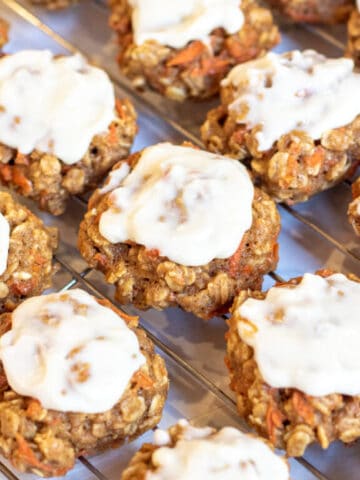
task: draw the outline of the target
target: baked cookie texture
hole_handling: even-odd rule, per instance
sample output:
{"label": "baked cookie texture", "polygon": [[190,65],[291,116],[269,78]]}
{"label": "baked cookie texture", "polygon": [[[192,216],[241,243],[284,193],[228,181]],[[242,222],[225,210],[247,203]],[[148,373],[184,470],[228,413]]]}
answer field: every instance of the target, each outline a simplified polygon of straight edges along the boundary
{"label": "baked cookie texture", "polygon": [[[247,420],[257,431],[261,435],[269,440],[277,448],[284,449],[289,456],[299,456],[303,455],[307,446],[314,442],[319,443],[325,450],[332,441],[339,440],[345,443],[351,443],[360,437],[359,411],[360,407],[360,396],[351,396],[339,394],[332,394],[324,396],[311,396],[293,388],[275,388],[267,384],[261,374],[256,361],[253,348],[249,346],[239,337],[237,324],[243,319],[237,314],[238,308],[249,298],[262,299],[266,297],[267,292],[250,292],[243,291],[236,299],[232,308],[232,315],[228,322],[229,328],[227,335],[227,349],[226,364],[230,373],[230,386],[236,395],[239,414]],[[276,286],[280,288],[299,284],[302,278],[296,278]],[[326,270],[317,272],[317,275],[326,277],[334,273]],[[350,279],[360,283],[359,278],[349,274]]]}
{"label": "baked cookie texture", "polygon": [[296,22],[303,22],[316,23],[331,24],[345,22],[350,14],[354,4],[354,0],[268,0],[268,3],[278,9],[280,12],[289,17]]}
{"label": "baked cookie texture", "polygon": [[357,235],[360,235],[360,177],[356,179],[352,185],[352,191],[353,199],[348,208],[348,215],[349,221]]}
{"label": "baked cookie texture", "polygon": [[243,0],[240,7],[243,12],[245,20],[241,29],[237,34],[229,35],[221,28],[213,30],[211,34],[211,43],[212,51],[202,42],[198,40],[191,41],[183,48],[177,49],[162,45],[155,41],[147,41],[140,45],[136,45],[133,40],[131,21],[131,8],[129,0],[110,0],[111,15],[110,24],[117,34],[120,49],[118,59],[121,70],[138,87],[149,86],[163,95],[175,100],[182,101],[190,98],[205,99],[218,93],[220,81],[234,65],[262,55],[275,46],[280,40],[280,35],[278,29],[274,24],[271,12],[267,9],[259,6],[255,0]]}
{"label": "baked cookie texture", "polygon": [[347,55],[351,56],[354,61],[356,66],[359,67],[360,65],[360,14],[357,8],[354,8],[349,19],[347,27],[348,32]]}
{"label": "baked cookie texture", "polygon": [[[275,268],[278,258],[278,246],[277,239],[280,228],[280,219],[275,203],[261,189],[256,189],[252,206],[253,219],[251,228],[244,234],[242,241],[234,255],[226,259],[215,259],[202,266],[186,266],[176,263],[161,255],[157,251],[132,242],[112,244],[99,233],[99,223],[101,215],[108,207],[108,203],[111,192],[105,193],[97,189],[89,201],[88,210],[80,226],[78,244],[80,252],[90,266],[103,272],[107,282],[115,286],[115,298],[122,304],[131,303],[141,309],[155,308],[160,310],[172,306],[178,306],[204,319],[208,319],[227,310],[237,292],[244,288],[257,289],[261,287],[263,275]],[[133,169],[141,156],[141,152],[132,155],[125,161]],[[119,168],[123,162],[119,162],[112,170]]]}
{"label": "baked cookie texture", "polygon": [[[157,424],[160,420],[168,388],[168,379],[165,364],[161,357],[155,353],[153,344],[146,336],[145,332],[137,327],[137,319],[133,317],[123,317],[138,338],[142,355],[146,358],[146,362],[133,376],[122,396],[112,409],[99,414],[88,414],[47,410],[35,399],[19,395],[9,387],[2,365],[0,363],[0,424],[1,428],[0,439],[0,452],[21,472],[31,472],[43,477],[62,476],[73,467],[77,457],[91,454],[116,446],[133,439]],[[11,327],[11,313],[0,314],[0,335],[5,334]]]}
{"label": "baked cookie texture", "polygon": [[0,212],[8,222],[10,227],[10,243],[6,271],[0,275],[0,312],[11,310],[23,299],[39,294],[51,285],[51,280],[54,269],[52,261],[58,242],[58,233],[56,228],[45,226],[42,221],[26,208],[15,201],[9,193],[0,190]]}
{"label": "baked cookie texture", "polygon": [[81,160],[71,165],[66,164],[53,155],[35,150],[26,155],[20,153],[16,150],[0,143],[0,181],[4,184],[15,189],[20,194],[36,201],[41,209],[45,210],[55,215],[61,215],[65,211],[68,199],[72,195],[81,194],[96,187],[106,174],[117,161],[128,154],[137,131],[136,118],[136,113],[130,101],[126,100],[117,100],[116,107],[116,116],[109,126],[108,131],[103,134],[95,135],[86,153]]}

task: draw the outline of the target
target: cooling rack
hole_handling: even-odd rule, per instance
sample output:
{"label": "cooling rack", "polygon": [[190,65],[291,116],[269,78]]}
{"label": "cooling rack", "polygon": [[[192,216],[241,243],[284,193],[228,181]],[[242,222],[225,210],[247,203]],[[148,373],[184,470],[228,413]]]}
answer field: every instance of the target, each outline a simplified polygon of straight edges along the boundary
{"label": "cooling rack", "polygon": [[[26,48],[48,48],[59,54],[80,52],[108,72],[115,85],[117,97],[130,97],[138,112],[139,133],[133,147],[134,151],[154,143],[167,140],[177,142],[189,140],[200,146],[199,129],[208,109],[216,105],[216,100],[200,103],[177,104],[148,91],[141,94],[133,90],[129,82],[120,74],[115,60],[117,52],[116,41],[108,26],[109,13],[103,0],[84,0],[74,7],[60,12],[48,12],[23,0],[0,0],[0,15],[11,23],[11,39],[4,51],[11,52]],[[184,416],[198,425],[210,424],[216,427],[231,425],[247,431],[247,425],[238,417],[233,395],[228,387],[228,377],[224,362],[225,347],[224,336],[226,329],[224,318],[216,318],[207,323],[175,308],[162,312],[153,311],[139,312],[130,307],[123,309],[128,313],[140,315],[142,326],[155,343],[158,351],[166,360],[171,382],[169,396],[161,424],[164,428]],[[275,280],[285,279],[324,267],[360,275],[360,245],[347,222],[346,211],[351,195],[350,184],[345,182],[330,191],[322,193],[304,204],[293,207],[280,206],[282,229],[280,237],[280,259],[277,270],[264,278],[264,288],[269,288]],[[60,246],[56,256],[59,269],[54,278],[53,291],[60,291],[79,286],[98,296],[112,299],[112,288],[106,285],[101,275],[87,266],[76,249],[76,237],[79,223],[86,209],[86,198],[74,197],[65,215],[58,218],[39,212],[31,202],[24,202],[49,225],[58,226],[61,237]],[[360,444],[346,447],[336,442],[325,452],[318,446],[310,447],[303,458],[290,461],[292,480],[358,480],[360,476]],[[282,42],[276,51],[283,51],[296,48],[314,48],[329,56],[342,55],[346,39],[345,26],[324,28],[286,23],[281,19]],[[151,432],[132,443],[90,458],[80,458],[71,472],[65,478],[69,480],[114,480],[120,478],[121,472],[133,453],[143,442],[151,439]],[[0,458],[0,478],[11,480],[34,479],[34,475],[20,474],[5,460]]]}

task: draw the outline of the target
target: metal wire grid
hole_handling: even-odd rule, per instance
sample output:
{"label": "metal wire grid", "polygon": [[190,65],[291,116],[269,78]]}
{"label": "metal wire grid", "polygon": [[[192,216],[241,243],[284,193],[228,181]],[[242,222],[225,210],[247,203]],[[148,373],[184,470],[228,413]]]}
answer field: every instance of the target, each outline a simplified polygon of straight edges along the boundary
{"label": "metal wire grid", "polygon": [[[178,353],[158,337],[145,323],[140,323],[160,351],[177,364],[181,369],[192,377],[208,391],[214,395],[224,407],[236,413],[236,407],[233,397],[216,384],[212,379]],[[183,127],[177,120],[164,115],[164,111],[153,98],[147,98],[132,89],[127,80],[108,71],[114,83],[127,93],[141,112],[159,117],[175,132],[182,138],[201,146],[201,142],[195,134],[187,128]],[[335,236],[316,222],[310,219],[299,209],[281,205],[280,210],[292,217],[314,232],[324,241],[330,244],[359,268],[360,254],[358,250]],[[92,278],[93,270],[86,267],[78,269],[73,266],[72,262],[68,261],[66,255],[57,254],[54,259],[60,264],[63,271],[67,273],[68,279],[57,290],[67,290],[77,285],[81,286],[97,296],[112,299],[99,288]],[[15,0],[2,0],[3,4],[10,8],[14,13],[40,30],[50,37],[67,51],[85,53],[66,39],[57,33],[26,7],[26,2],[19,3]],[[303,36],[309,32],[339,50],[344,50],[344,42],[330,31],[317,27],[305,25],[299,27]],[[97,468],[92,460],[80,457],[79,461],[92,475],[100,480],[108,480],[108,477]],[[329,477],[320,472],[313,464],[304,458],[296,459],[318,480],[328,480]],[[20,480],[11,467],[8,467],[6,462],[0,461],[0,473],[9,480]],[[84,212],[87,203],[81,198],[74,199]],[[284,280],[278,272],[274,272],[269,275],[275,281]],[[91,0],[102,8],[106,8],[102,0]],[[343,189],[349,189],[349,184],[344,183]],[[61,250],[66,250],[67,246],[63,244]],[[245,423],[240,428],[246,429]]]}

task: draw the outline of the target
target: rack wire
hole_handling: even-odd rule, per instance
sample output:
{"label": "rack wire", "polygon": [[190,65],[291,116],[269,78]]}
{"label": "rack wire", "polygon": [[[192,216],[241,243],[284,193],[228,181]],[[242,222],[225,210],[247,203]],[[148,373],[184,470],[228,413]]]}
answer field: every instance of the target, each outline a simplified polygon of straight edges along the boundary
{"label": "rack wire", "polygon": [[[106,70],[114,83],[118,97],[128,96],[133,102],[139,114],[140,133],[135,143],[134,150],[161,140],[181,141],[188,140],[201,147],[198,128],[206,113],[215,103],[177,105],[149,91],[138,93],[119,72],[115,61],[116,46],[106,22],[109,13],[103,0],[89,0],[62,12],[49,12],[33,6],[25,0],[0,0],[0,15],[10,21],[12,38],[8,48],[13,51],[23,48],[49,48],[58,53],[79,52]],[[245,431],[249,428],[237,415],[234,397],[228,386],[226,370],[223,364],[225,323],[224,318],[214,319],[208,325],[189,314],[173,309],[163,312],[138,312],[131,307],[123,309],[128,313],[141,315],[141,324],[167,362],[171,380],[171,387],[162,425],[167,426],[181,416],[186,416],[199,425],[211,423],[217,426],[232,424]],[[283,228],[280,238],[280,261],[277,270],[266,277],[264,287],[268,288],[274,282],[325,266],[346,272],[360,273],[360,248],[346,220],[346,210],[350,195],[349,184],[345,183],[330,191],[323,193],[303,205],[294,207],[280,206]],[[62,240],[55,259],[61,267],[54,280],[54,291],[67,290],[77,285],[98,296],[113,301],[111,287],[106,285],[100,274],[87,266],[76,250],[76,231],[86,208],[86,198],[74,198],[67,213],[58,219],[40,212],[28,201],[28,206],[49,224],[58,226]],[[325,453],[315,446],[308,449],[304,458],[290,461],[292,480],[315,480],[358,479],[360,468],[360,448],[355,445],[349,448],[334,443]],[[340,56],[345,46],[345,27],[320,28],[306,25],[293,26],[282,22],[281,29],[285,38],[279,50],[312,46],[329,55]],[[137,447],[150,436],[146,435],[132,444],[91,458],[80,457],[73,471],[65,477],[69,480],[91,479],[108,480],[120,478],[121,470]],[[35,476],[17,473],[4,458],[0,463],[0,477],[10,480],[29,479]]]}

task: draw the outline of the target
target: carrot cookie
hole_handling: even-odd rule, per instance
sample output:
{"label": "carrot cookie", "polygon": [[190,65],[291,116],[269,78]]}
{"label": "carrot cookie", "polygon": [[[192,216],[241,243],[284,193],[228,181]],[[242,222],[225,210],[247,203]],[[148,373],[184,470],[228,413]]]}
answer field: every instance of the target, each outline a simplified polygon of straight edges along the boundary
{"label": "carrot cookie", "polygon": [[53,271],[52,260],[54,251],[58,245],[57,229],[44,226],[41,220],[24,207],[16,202],[8,193],[0,191],[0,313],[7,310],[12,310],[22,299],[39,294],[51,285],[51,279]]}
{"label": "carrot cookie", "polygon": [[277,238],[280,226],[279,217],[275,204],[266,194],[254,187],[244,166],[233,160],[187,146],[176,146],[169,143],[163,143],[148,148],[117,164],[112,171],[104,188],[97,190],[89,201],[88,211],[80,227],[79,242],[80,251],[89,264],[103,272],[108,282],[116,286],[116,299],[123,304],[132,303],[141,309],[154,308],[161,309],[171,306],[179,306],[205,319],[209,318],[227,309],[237,292],[243,288],[259,288],[264,274],[275,267],[277,260]]}
{"label": "carrot cookie", "polygon": [[352,189],[353,201],[349,204],[348,213],[348,217],[351,224],[356,234],[360,236],[360,177],[352,184]]}
{"label": "carrot cookie", "polygon": [[137,328],[137,318],[124,316],[111,306],[96,299],[83,290],[77,289],[66,292],[33,298],[25,301],[10,314],[0,315],[0,364],[1,382],[0,405],[0,451],[20,472],[31,472],[45,477],[62,476],[73,467],[78,456],[97,452],[130,440],[156,425],[160,419],[168,388],[168,379],[164,362],[154,351],[154,347],[143,331]]}
{"label": "carrot cookie", "polygon": [[20,193],[37,201],[40,207],[56,215],[63,213],[70,195],[82,193],[96,185],[117,161],[128,154],[136,131],[136,116],[130,101],[115,101],[113,86],[105,72],[87,64],[84,58],[79,55],[64,57],[54,57],[52,52],[45,51],[24,51],[0,58],[0,181],[14,188]]}
{"label": "carrot cookie", "polygon": [[284,14],[288,16],[296,22],[322,23],[329,24],[344,22],[349,16],[353,7],[354,0],[268,0],[269,3],[278,9]]}
{"label": "carrot cookie", "polygon": [[184,0],[180,2],[161,0],[109,0],[112,11],[110,22],[118,37],[120,51],[118,59],[122,72],[131,79],[135,86],[142,87],[147,84],[162,94],[175,100],[183,101],[188,98],[206,98],[218,93],[220,81],[234,65],[262,55],[277,44],[281,38],[269,10],[261,7],[253,0]]}
{"label": "carrot cookie", "polygon": [[219,430],[210,427],[200,428],[193,427],[186,420],[181,420],[166,431],[157,429],[154,434],[154,444],[145,443],[132,459],[129,465],[122,474],[121,480],[191,480],[203,478],[207,480],[242,480],[246,479],[269,480],[289,480],[290,476],[288,466],[284,459],[276,455],[264,441],[253,436],[244,434],[237,429],[230,427],[226,427]]}
{"label": "carrot cookie", "polygon": [[260,59],[235,67],[222,83],[222,105],[210,111],[201,129],[202,137],[206,145],[211,151],[226,154],[245,162],[251,169],[257,182],[276,200],[290,204],[307,200],[311,196],[333,186],[352,174],[360,159],[360,74],[353,72],[353,61],[345,58],[329,59],[312,50],[294,51],[283,54],[270,53]]}
{"label": "carrot cookie", "polygon": [[302,456],[309,443],[318,442],[325,450],[334,439],[349,443],[360,437],[359,411],[360,407],[360,325],[358,319],[360,304],[360,278],[324,271],[315,274],[305,274],[303,278],[298,278],[271,288],[267,293],[243,291],[236,299],[232,308],[232,316],[229,322],[230,329],[227,339],[227,364],[230,371],[231,385],[237,396],[237,403],[240,415],[246,418],[262,435],[270,440],[276,447],[285,449],[290,456]]}

